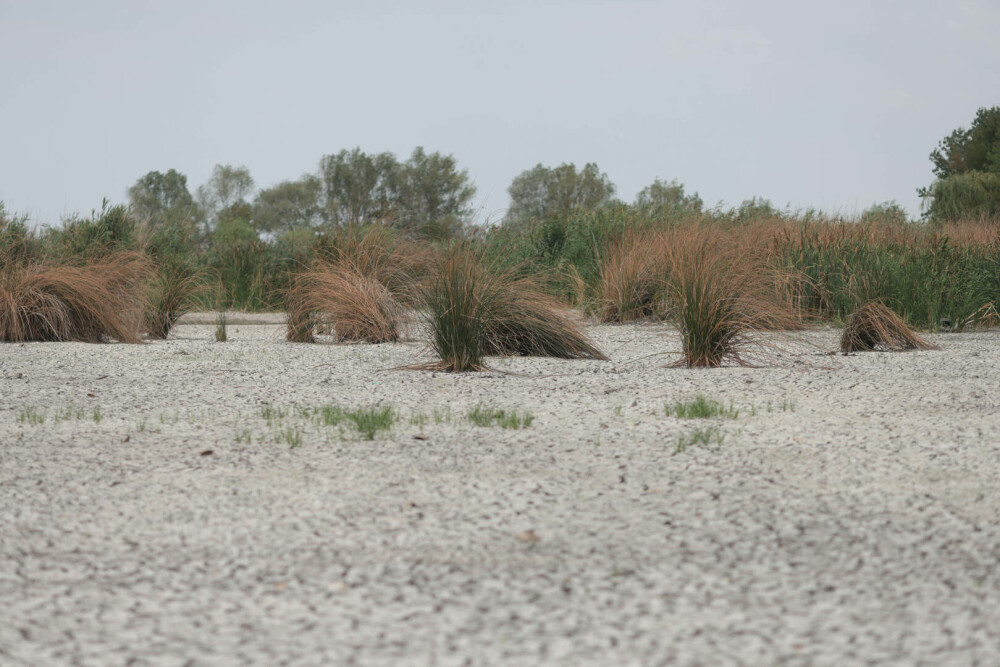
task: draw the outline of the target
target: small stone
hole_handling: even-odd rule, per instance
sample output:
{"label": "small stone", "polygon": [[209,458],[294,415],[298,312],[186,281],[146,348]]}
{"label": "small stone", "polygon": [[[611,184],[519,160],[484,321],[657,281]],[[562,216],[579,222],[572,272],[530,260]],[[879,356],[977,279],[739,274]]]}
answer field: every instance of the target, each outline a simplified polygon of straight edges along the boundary
{"label": "small stone", "polygon": [[533,530],[526,530],[516,534],[515,539],[521,542],[526,543],[535,543],[540,539],[537,535]]}

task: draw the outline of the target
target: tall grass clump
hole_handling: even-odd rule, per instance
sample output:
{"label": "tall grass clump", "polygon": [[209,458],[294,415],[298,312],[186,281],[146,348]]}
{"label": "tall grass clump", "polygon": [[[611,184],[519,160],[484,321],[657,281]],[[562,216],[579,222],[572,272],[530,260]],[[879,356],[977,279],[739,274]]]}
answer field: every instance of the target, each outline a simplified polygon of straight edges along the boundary
{"label": "tall grass clump", "polygon": [[47,341],[69,341],[100,342],[111,339],[127,343],[139,343],[143,310],[142,282],[148,273],[148,261],[136,253],[122,251],[109,254],[101,259],[83,265],[53,264],[37,261],[23,263],[7,261],[0,256],[0,342]]}
{"label": "tall grass clump", "polygon": [[662,278],[666,269],[667,249],[664,234],[650,231],[632,231],[611,243],[607,249],[601,265],[598,287],[597,317],[602,322],[625,322],[647,319],[662,319],[666,316],[667,310]]}
{"label": "tall grass clump", "polygon": [[508,267],[495,260],[487,260],[482,251],[465,244],[457,244],[442,253],[437,266],[425,283],[422,304],[431,332],[431,347],[441,361],[420,367],[459,372],[485,369],[483,357],[491,355],[520,355],[607,359],[561,310],[554,298],[545,294],[532,276],[518,274],[516,267]]}
{"label": "tall grass clump", "polygon": [[287,326],[286,338],[293,342],[315,342],[315,333],[330,331],[338,340],[377,343],[397,341],[405,320],[406,306],[415,300],[414,284],[420,273],[422,258],[426,251],[422,247],[401,240],[389,229],[372,226],[365,230],[348,229],[323,244],[318,252],[319,258],[311,268],[295,275],[286,296]]}
{"label": "tall grass clump", "polygon": [[848,319],[840,341],[840,349],[844,354],[861,351],[904,351],[916,349],[929,350],[938,348],[924,340],[909,328],[903,319],[883,304],[876,301],[865,304],[856,310]]}
{"label": "tall grass clump", "polygon": [[147,289],[143,328],[152,338],[165,339],[179,318],[192,307],[194,297],[201,291],[202,285],[198,271],[189,263],[179,258],[170,258],[163,261],[157,270]]}
{"label": "tall grass clump", "polygon": [[695,225],[676,230],[667,243],[668,269],[665,285],[672,316],[681,334],[683,350],[682,358],[675,364],[692,367],[718,367],[728,362],[749,366],[747,351],[763,347],[753,338],[760,330],[796,328],[797,324],[785,305],[775,298],[774,277],[752,249],[731,244],[729,237],[719,230],[705,225]]}

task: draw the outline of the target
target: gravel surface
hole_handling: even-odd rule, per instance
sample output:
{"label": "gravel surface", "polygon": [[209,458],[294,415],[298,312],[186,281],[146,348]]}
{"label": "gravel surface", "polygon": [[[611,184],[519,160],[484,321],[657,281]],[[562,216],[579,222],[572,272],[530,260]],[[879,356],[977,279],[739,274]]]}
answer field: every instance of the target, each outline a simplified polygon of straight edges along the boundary
{"label": "gravel surface", "polygon": [[[589,327],[611,362],[491,358],[492,373],[455,375],[390,369],[427,360],[421,340],[379,346],[285,343],[281,326],[248,319],[230,325],[230,343],[214,343],[212,319],[192,319],[166,340],[141,345],[33,344],[0,346],[0,660],[1,665],[309,665],[703,665],[1000,664],[1000,332],[929,336],[943,351],[826,356],[838,337],[833,329],[777,337],[768,367],[691,370],[664,367],[680,345],[675,332],[661,325]],[[369,441],[348,421],[325,426],[341,409],[391,405],[400,421]],[[664,408],[702,394],[738,411],[736,418],[679,419]],[[476,426],[466,416],[478,405],[534,417],[521,429]]]}

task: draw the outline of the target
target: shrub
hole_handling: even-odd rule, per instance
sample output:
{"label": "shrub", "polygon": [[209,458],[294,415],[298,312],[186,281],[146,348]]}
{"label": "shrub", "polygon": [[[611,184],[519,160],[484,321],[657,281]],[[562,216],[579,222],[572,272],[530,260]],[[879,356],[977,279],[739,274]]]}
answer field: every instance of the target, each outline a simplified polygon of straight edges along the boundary
{"label": "shrub", "polygon": [[143,309],[141,294],[141,281],[148,273],[148,263],[142,256],[129,252],[119,252],[87,265],[48,265],[41,263],[19,264],[0,260],[0,342],[44,341],[75,341],[98,342],[111,338],[126,343],[141,343],[139,333]]}
{"label": "shrub", "polygon": [[880,302],[868,302],[859,308],[849,317],[841,338],[840,349],[844,354],[861,351],[902,351],[916,349],[930,350],[938,348],[924,340],[911,330],[899,316]]}

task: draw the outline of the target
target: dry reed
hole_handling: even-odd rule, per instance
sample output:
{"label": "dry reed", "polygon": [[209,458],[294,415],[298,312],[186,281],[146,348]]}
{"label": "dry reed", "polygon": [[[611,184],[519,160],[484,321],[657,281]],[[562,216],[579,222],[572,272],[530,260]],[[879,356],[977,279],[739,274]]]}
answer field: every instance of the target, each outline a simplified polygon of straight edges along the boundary
{"label": "dry reed", "polygon": [[854,311],[848,319],[840,341],[840,351],[845,354],[862,351],[904,351],[917,349],[926,350],[934,350],[939,348],[923,339],[910,329],[902,318],[880,302],[874,301],[865,304]]}

